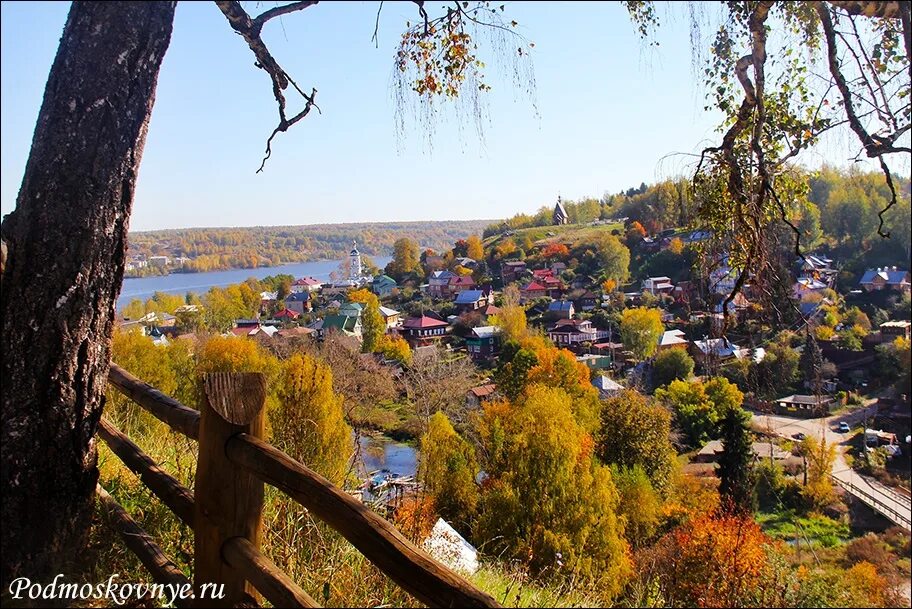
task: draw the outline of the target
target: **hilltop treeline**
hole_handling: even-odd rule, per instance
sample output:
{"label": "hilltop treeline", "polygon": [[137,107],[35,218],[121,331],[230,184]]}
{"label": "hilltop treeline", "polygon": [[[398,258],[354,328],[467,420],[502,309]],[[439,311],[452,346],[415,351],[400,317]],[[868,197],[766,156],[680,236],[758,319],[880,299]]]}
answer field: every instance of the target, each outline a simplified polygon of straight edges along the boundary
{"label": "hilltop treeline", "polygon": [[129,255],[165,255],[173,257],[183,256],[192,259],[181,268],[187,272],[198,272],[236,268],[253,268],[308,260],[339,259],[347,256],[353,240],[357,241],[360,251],[370,256],[388,255],[397,239],[404,236],[414,239],[423,247],[442,249],[449,247],[455,241],[480,232],[489,220],[466,221],[400,222],[309,225],[299,226],[232,228],[201,228],[166,230],[129,234]]}
{"label": "hilltop treeline", "polygon": [[[870,264],[899,264],[912,255],[912,221],[910,217],[910,181],[895,175],[900,202],[884,214],[885,231],[892,234],[888,241],[878,235],[878,212],[886,207],[890,199],[890,192],[882,174],[824,167],[820,170],[804,174],[806,185],[804,196],[792,201],[787,201],[789,218],[802,232],[802,244],[805,251],[822,246],[846,260],[863,254]],[[698,208],[689,179],[676,179],[633,188],[614,194],[563,203],[572,224],[627,217],[629,223],[639,222],[650,235],[675,227],[699,227]],[[501,234],[508,231],[552,224],[553,206],[543,206],[534,214],[518,214],[502,222],[489,225],[484,230],[485,237]]]}

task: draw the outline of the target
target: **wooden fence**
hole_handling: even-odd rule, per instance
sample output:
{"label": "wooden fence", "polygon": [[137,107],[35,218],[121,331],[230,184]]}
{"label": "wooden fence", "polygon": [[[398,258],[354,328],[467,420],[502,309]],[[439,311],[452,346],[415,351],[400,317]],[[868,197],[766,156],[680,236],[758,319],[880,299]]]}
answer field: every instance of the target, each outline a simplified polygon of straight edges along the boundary
{"label": "wooden fence", "polygon": [[[188,599],[180,606],[257,606],[258,593],[276,607],[316,607],[320,606],[261,552],[264,482],[281,490],[341,534],[399,586],[430,607],[500,607],[497,602],[407,540],[395,527],[326,479],[264,441],[266,387],[264,377],[257,373],[218,373],[206,375],[203,382],[204,403],[201,411],[192,410],[112,364],[108,380],[115,388],[175,430],[200,443],[194,494],[184,487],[105,418],[100,421],[98,435],[124,463],[195,534],[193,588],[197,600]],[[98,488],[100,503],[127,544],[161,584],[185,585],[190,583],[150,537],[102,487]],[[212,585],[225,587],[223,599],[211,599]],[[200,598],[206,584],[209,597]]]}

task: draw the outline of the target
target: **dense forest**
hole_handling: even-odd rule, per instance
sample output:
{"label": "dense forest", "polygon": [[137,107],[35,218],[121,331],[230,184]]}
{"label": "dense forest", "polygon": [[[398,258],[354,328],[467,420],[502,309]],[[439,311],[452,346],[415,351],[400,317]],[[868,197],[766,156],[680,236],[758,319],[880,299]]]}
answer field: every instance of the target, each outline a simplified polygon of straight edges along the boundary
{"label": "dense forest", "polygon": [[[234,268],[253,268],[302,261],[345,258],[353,241],[357,241],[360,251],[370,256],[389,255],[397,238],[408,235],[423,247],[444,250],[455,241],[480,232],[490,221],[471,220],[466,221],[390,222],[235,228],[196,228],[130,233],[128,256],[146,255],[182,256],[192,259],[181,267],[182,272],[201,272]],[[143,271],[157,272],[151,268]]]}

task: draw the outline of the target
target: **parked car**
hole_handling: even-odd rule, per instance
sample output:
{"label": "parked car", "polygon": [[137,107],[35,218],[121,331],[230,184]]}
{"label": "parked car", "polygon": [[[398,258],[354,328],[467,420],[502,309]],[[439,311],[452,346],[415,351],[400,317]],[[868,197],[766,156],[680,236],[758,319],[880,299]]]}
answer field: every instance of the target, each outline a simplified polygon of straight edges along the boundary
{"label": "parked car", "polygon": [[806,436],[805,435],[804,433],[799,432],[792,435],[792,438],[796,440],[800,441],[804,440]]}
{"label": "parked car", "polygon": [[839,433],[847,433],[851,431],[851,429],[847,422],[843,421],[840,421],[837,429]]}

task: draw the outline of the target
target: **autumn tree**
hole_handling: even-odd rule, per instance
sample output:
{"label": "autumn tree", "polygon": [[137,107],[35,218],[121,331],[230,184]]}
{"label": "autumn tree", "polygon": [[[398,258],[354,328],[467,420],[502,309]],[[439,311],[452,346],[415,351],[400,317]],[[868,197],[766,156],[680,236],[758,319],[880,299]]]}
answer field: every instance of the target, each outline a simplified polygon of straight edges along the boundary
{"label": "autumn tree", "polygon": [[409,365],[412,360],[412,351],[407,341],[399,336],[392,336],[384,333],[380,338],[376,346],[376,352],[385,358],[396,362],[402,365]]}
{"label": "autumn tree", "polygon": [[648,358],[656,351],[658,342],[664,331],[659,310],[645,307],[624,309],[621,319],[620,328],[621,339],[626,349],[632,351],[637,358],[642,360]]}
{"label": "autumn tree", "polygon": [[484,259],[484,251],[481,239],[476,235],[470,235],[466,241],[466,256],[474,260],[479,261]]}
{"label": "autumn tree", "polygon": [[385,269],[385,273],[400,282],[408,275],[420,272],[421,268],[420,261],[420,251],[417,243],[410,238],[404,237],[399,239],[394,243],[393,250],[393,258]]}
{"label": "autumn tree", "polygon": [[806,483],[803,488],[803,494],[810,506],[814,509],[822,509],[831,503],[835,497],[833,485],[830,476],[837,457],[836,446],[827,442],[825,438],[818,439],[810,435],[801,440],[800,451],[806,462]]}
{"label": "autumn tree", "polygon": [[613,479],[617,488],[619,497],[618,512],[625,520],[625,537],[634,548],[642,547],[653,540],[659,525],[662,501],[653,487],[649,477],[639,464],[629,468],[612,464],[611,469]]}
{"label": "autumn tree", "polygon": [[498,313],[490,317],[490,323],[501,328],[503,341],[514,340],[520,340],[527,335],[527,322],[525,309],[519,303],[520,298],[518,286],[510,285],[504,289],[503,302]]}
{"label": "autumn tree", "polygon": [[349,461],[353,451],[352,430],[344,420],[343,397],[333,390],[332,370],[327,365],[306,354],[295,354],[282,363],[276,388],[279,403],[268,411],[272,443],[280,449],[337,484],[341,484],[345,477]]}
{"label": "autumn tree", "polygon": [[602,462],[629,469],[640,467],[648,477],[652,488],[664,495],[669,489],[676,466],[676,453],[670,441],[671,417],[667,410],[640,393],[632,390],[625,390],[618,396],[608,399],[601,411],[601,425],[596,444],[596,454]]}
{"label": "autumn tree", "polygon": [[694,360],[688,355],[684,349],[672,348],[660,352],[655,359],[653,365],[654,385],[659,386],[666,385],[674,380],[687,380],[693,372],[694,366]]}
{"label": "autumn tree", "polygon": [[720,479],[720,492],[723,508],[734,513],[750,514],[754,507],[755,499],[753,466],[754,458],[751,436],[748,427],[750,416],[738,406],[737,408],[728,408],[721,422],[722,451],[719,456],[717,474]]}
{"label": "autumn tree", "polygon": [[768,557],[772,544],[751,517],[709,514],[693,519],[664,536],[655,547],[641,557],[639,579],[651,589],[658,605],[674,607],[732,607],[751,606],[753,597],[760,596],[766,586],[775,585],[768,577],[770,567]]}
{"label": "autumn tree", "polygon": [[349,301],[365,304],[361,314],[362,328],[362,350],[366,353],[372,353],[377,350],[381,337],[385,335],[387,327],[379,309],[380,305],[378,297],[366,288],[349,292]]}
{"label": "autumn tree", "polygon": [[632,571],[621,522],[617,515],[618,495],[609,469],[593,461],[591,436],[577,423],[567,405],[569,397],[563,389],[534,385],[516,402],[490,402],[485,404],[479,432],[485,457],[482,466],[487,475],[480,500],[475,538],[485,542],[486,551],[494,555],[505,555],[527,563],[533,574],[590,581],[610,599],[620,591]]}
{"label": "autumn tree", "polygon": [[438,412],[443,412],[450,420],[460,423],[465,419],[465,398],[467,391],[477,384],[475,367],[467,357],[450,354],[441,347],[431,350],[422,350],[412,354],[412,361],[406,370],[402,380],[410,403],[426,429],[431,417]]}
{"label": "autumn tree", "polygon": [[744,396],[737,387],[724,378],[716,377],[705,383],[699,380],[689,381],[674,381],[666,387],[660,388],[655,392],[656,398],[667,405],[675,414],[675,420],[692,446],[700,446],[710,439],[717,436],[719,429],[718,425],[729,409],[740,408]]}
{"label": "autumn tree", "polygon": [[465,525],[470,523],[478,502],[478,490],[475,480],[478,470],[473,448],[457,434],[446,415],[438,410],[429,420],[427,432],[422,436],[419,478],[425,489],[434,499],[434,503],[441,516],[452,522],[458,522]]}

